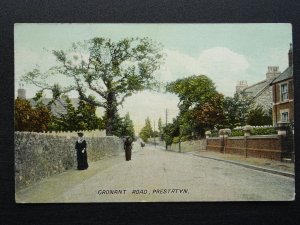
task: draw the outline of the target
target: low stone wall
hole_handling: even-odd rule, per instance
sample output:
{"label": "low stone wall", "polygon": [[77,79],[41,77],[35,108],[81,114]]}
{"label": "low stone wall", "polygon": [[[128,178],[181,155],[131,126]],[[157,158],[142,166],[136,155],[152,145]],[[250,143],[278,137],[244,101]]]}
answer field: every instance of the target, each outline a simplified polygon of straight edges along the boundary
{"label": "low stone wall", "polygon": [[[21,132],[15,132],[15,185],[17,190],[25,187],[46,177],[63,172],[69,169],[73,169],[77,167],[75,145],[77,137],[56,135],[45,133]],[[86,137],[87,145],[88,161],[90,162],[99,160],[107,156],[112,156],[120,154],[123,150],[123,143],[120,138],[112,136],[108,136],[106,137]]]}
{"label": "low stone wall", "polygon": [[244,155],[246,157],[266,158],[276,160],[281,160],[283,156],[289,150],[284,146],[286,145],[285,141],[285,137],[278,135],[262,135],[260,136],[253,136],[231,137],[222,137],[224,136],[219,137],[207,138],[207,144],[206,149],[208,150],[232,154]]}
{"label": "low stone wall", "polygon": [[[179,147],[179,143],[173,144],[167,147],[169,149],[167,149],[168,151],[183,152],[197,151],[206,149],[206,140],[194,140],[190,141],[180,142],[180,149]],[[156,139],[154,144],[154,139],[153,138],[149,138],[148,140],[148,144],[152,144],[153,145],[155,144],[161,146],[165,147],[165,143],[164,141],[160,141]]]}
{"label": "low stone wall", "polygon": [[[106,130],[83,130],[79,132],[83,132],[85,137],[105,137],[106,135]],[[52,132],[42,133],[45,134],[54,136],[71,137],[76,137],[78,136],[78,132],[74,131],[70,132],[63,131],[63,132],[58,131],[54,131]]]}

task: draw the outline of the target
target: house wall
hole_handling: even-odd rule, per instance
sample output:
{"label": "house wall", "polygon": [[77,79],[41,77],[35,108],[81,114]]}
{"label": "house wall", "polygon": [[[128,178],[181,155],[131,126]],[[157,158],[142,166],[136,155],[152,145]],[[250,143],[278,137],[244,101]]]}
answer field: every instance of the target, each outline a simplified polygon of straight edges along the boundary
{"label": "house wall", "polygon": [[[281,122],[281,111],[284,110],[288,110],[289,114],[289,120],[292,121],[294,120],[294,89],[293,80],[287,80],[289,81],[281,82],[272,86],[273,96],[273,118],[274,124],[280,122]],[[289,101],[281,102],[280,95],[280,84],[287,82],[288,84]]]}
{"label": "house wall", "polygon": [[271,109],[272,109],[272,87],[270,87],[268,88],[262,92],[259,96],[257,96],[254,100],[255,105],[260,106],[267,112]]}

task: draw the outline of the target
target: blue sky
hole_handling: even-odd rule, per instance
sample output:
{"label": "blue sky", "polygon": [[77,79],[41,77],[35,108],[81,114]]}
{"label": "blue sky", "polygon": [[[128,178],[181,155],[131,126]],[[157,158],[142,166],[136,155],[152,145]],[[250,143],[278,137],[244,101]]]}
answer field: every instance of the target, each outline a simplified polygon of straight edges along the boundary
{"label": "blue sky", "polygon": [[[292,28],[290,24],[15,24],[15,90],[19,87],[20,77],[26,72],[31,71],[38,64],[43,71],[55,64],[54,57],[46,50],[68,49],[73,42],[83,41],[98,36],[106,37],[116,41],[126,37],[149,37],[163,44],[166,55],[166,62],[156,76],[161,81],[169,81],[195,74],[204,74],[211,78],[216,85],[218,91],[227,96],[232,96],[234,92],[236,83],[240,80],[247,80],[249,86],[264,79],[268,66],[278,66],[282,72],[288,65],[287,55],[292,38]],[[128,111],[134,121],[137,131],[142,126],[147,116],[157,121],[159,117],[165,118],[165,109],[168,108],[170,118],[176,116],[178,99],[175,95],[149,92],[142,92],[127,99],[119,113],[124,114]],[[37,90],[34,86],[25,85],[28,98],[32,97]],[[61,85],[67,84],[65,79],[59,81]]]}

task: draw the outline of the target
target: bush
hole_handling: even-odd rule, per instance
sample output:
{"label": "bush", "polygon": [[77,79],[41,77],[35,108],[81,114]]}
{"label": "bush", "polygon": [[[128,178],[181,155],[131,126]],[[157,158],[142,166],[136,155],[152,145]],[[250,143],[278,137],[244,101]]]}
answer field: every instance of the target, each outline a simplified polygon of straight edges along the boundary
{"label": "bush", "polygon": [[219,137],[219,135],[218,130],[212,130],[211,133],[211,135],[209,136],[214,137]]}
{"label": "bush", "polygon": [[241,129],[233,129],[230,136],[244,136],[244,131]]}
{"label": "bush", "polygon": [[180,137],[178,136],[173,138],[173,143],[175,144],[179,143],[180,139]]}
{"label": "bush", "polygon": [[[263,126],[259,127],[253,127],[253,129],[251,131],[251,135],[268,135],[277,134],[277,132],[274,127],[270,126]],[[244,132],[242,127],[238,127],[238,128],[233,129],[231,133],[231,136],[244,136]]]}
{"label": "bush", "polygon": [[277,134],[277,132],[274,127],[256,127],[252,130],[251,134],[254,135],[268,135]]}

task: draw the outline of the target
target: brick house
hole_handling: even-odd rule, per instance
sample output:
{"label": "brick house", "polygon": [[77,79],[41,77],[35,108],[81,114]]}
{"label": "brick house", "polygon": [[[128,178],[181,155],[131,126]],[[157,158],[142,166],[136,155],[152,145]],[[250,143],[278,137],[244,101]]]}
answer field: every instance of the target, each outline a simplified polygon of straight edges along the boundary
{"label": "brick house", "polygon": [[272,88],[273,100],[273,106],[272,110],[273,114],[273,125],[277,126],[279,124],[293,124],[294,120],[294,95],[293,72],[293,48],[291,43],[290,48],[288,54],[288,58],[289,64],[288,68],[284,71],[275,79],[269,84]]}

